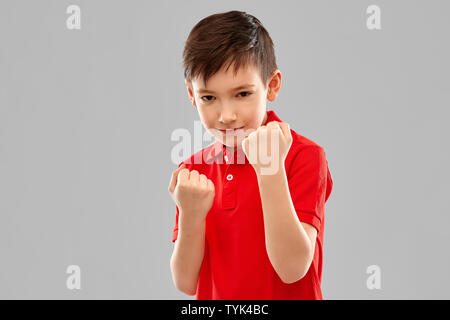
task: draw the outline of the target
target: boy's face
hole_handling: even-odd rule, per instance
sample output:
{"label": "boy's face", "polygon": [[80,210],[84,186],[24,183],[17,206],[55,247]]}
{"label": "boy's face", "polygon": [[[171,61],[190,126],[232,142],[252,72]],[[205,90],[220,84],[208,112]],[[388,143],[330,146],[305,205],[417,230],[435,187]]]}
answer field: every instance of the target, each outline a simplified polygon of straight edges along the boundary
{"label": "boy's face", "polygon": [[[190,83],[186,81],[187,91],[193,105],[197,110],[203,125],[208,132],[217,140],[229,147],[236,147],[240,148],[242,140],[259,127],[265,122],[267,117],[266,110],[266,99],[273,101],[278,93],[281,83],[281,74],[278,69],[274,72],[267,86],[262,82],[259,71],[255,66],[249,65],[244,68],[240,68],[235,76],[233,72],[234,64],[226,72],[224,67],[218,72],[208,79],[207,87],[204,87],[203,78],[200,77],[195,79]],[[226,129],[238,129],[236,130],[230,130],[226,131]]]}

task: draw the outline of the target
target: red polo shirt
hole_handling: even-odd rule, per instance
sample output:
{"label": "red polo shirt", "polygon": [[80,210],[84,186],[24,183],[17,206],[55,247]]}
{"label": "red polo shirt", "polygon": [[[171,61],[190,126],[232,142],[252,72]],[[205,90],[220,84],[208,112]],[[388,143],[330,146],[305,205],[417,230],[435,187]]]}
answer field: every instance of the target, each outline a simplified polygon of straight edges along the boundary
{"label": "red polo shirt", "polygon": [[[318,231],[312,264],[306,275],[301,279],[291,284],[283,283],[272,266],[266,251],[262,206],[256,174],[241,148],[233,151],[217,141],[193,155],[178,165],[185,163],[187,168],[204,174],[215,184],[215,197],[214,202],[206,218],[205,253],[199,276],[196,299],[200,300],[221,299],[262,299],[266,300],[283,299],[323,299],[321,290],[324,226],[324,215],[325,203],[330,195],[333,184],[323,148],[314,142],[291,130],[293,141],[285,161],[285,166],[291,198],[299,220],[315,227]],[[268,110],[266,124],[271,121],[281,121],[273,110]],[[177,240],[179,211],[176,205],[176,218],[172,241]]]}

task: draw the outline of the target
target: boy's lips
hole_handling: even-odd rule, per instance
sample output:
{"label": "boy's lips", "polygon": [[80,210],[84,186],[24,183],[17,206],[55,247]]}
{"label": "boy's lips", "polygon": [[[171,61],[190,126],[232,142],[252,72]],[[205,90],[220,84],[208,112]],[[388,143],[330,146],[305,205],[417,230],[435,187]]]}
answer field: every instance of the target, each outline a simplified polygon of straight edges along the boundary
{"label": "boy's lips", "polygon": [[235,133],[239,130],[245,127],[243,126],[241,127],[235,128],[219,129],[222,133],[227,134],[231,134]]}

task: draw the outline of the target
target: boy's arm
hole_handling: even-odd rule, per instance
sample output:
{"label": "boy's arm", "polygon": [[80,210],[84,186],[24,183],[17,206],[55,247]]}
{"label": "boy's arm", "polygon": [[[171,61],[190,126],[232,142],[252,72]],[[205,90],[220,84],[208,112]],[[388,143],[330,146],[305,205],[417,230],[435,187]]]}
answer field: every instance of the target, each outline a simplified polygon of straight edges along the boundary
{"label": "boy's arm", "polygon": [[[204,257],[205,239],[205,221],[196,227],[189,229],[183,228],[182,224],[180,226],[177,239],[175,242],[174,250],[170,262],[172,276],[175,286],[184,293],[192,296],[196,294],[198,279],[201,266]],[[180,216],[182,216],[183,212],[180,212]]]}
{"label": "boy's arm", "polygon": [[169,184],[168,190],[179,209],[178,222],[178,233],[170,263],[171,270],[174,283],[177,289],[189,295],[195,295],[201,266],[204,257],[205,243],[205,229],[206,217],[213,203],[215,194],[214,183],[204,175],[195,170],[188,170],[183,162],[172,174],[171,180]]}
{"label": "boy's arm", "polygon": [[290,196],[287,179],[284,167],[280,167],[277,173],[272,175],[257,175],[262,205],[264,221],[266,249],[272,265],[282,281],[286,283],[292,283],[301,279],[308,271],[313,258],[317,231],[312,225],[305,223],[301,223],[298,218]]}
{"label": "boy's arm", "polygon": [[[286,283],[292,283],[301,279],[308,271],[313,259],[317,229],[305,223],[300,223],[291,198],[284,163],[292,143],[292,137],[288,123],[273,121],[261,126],[242,141],[242,147],[247,157],[254,168],[258,181],[264,220],[266,250],[272,265],[282,281]],[[260,155],[270,149],[270,167],[266,169]]]}

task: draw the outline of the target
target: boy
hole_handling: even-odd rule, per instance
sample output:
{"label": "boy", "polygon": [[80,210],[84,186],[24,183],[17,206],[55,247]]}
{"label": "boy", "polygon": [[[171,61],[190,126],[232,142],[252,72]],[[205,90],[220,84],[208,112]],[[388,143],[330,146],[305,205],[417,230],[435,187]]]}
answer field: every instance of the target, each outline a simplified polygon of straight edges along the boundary
{"label": "boy", "polygon": [[[186,42],[183,54],[185,81],[189,97],[204,126],[217,141],[182,162],[172,175],[168,189],[176,205],[176,217],[172,240],[175,244],[170,264],[174,284],[181,291],[198,299],[323,299],[321,291],[323,235],[324,231],[324,207],[332,188],[332,180],[323,148],[292,130],[271,110],[266,112],[266,100],[273,101],[281,88],[281,73],[277,68],[272,40],[258,19],[244,12],[232,11],[206,17],[193,28]],[[270,151],[268,158],[263,161],[261,150]]]}

